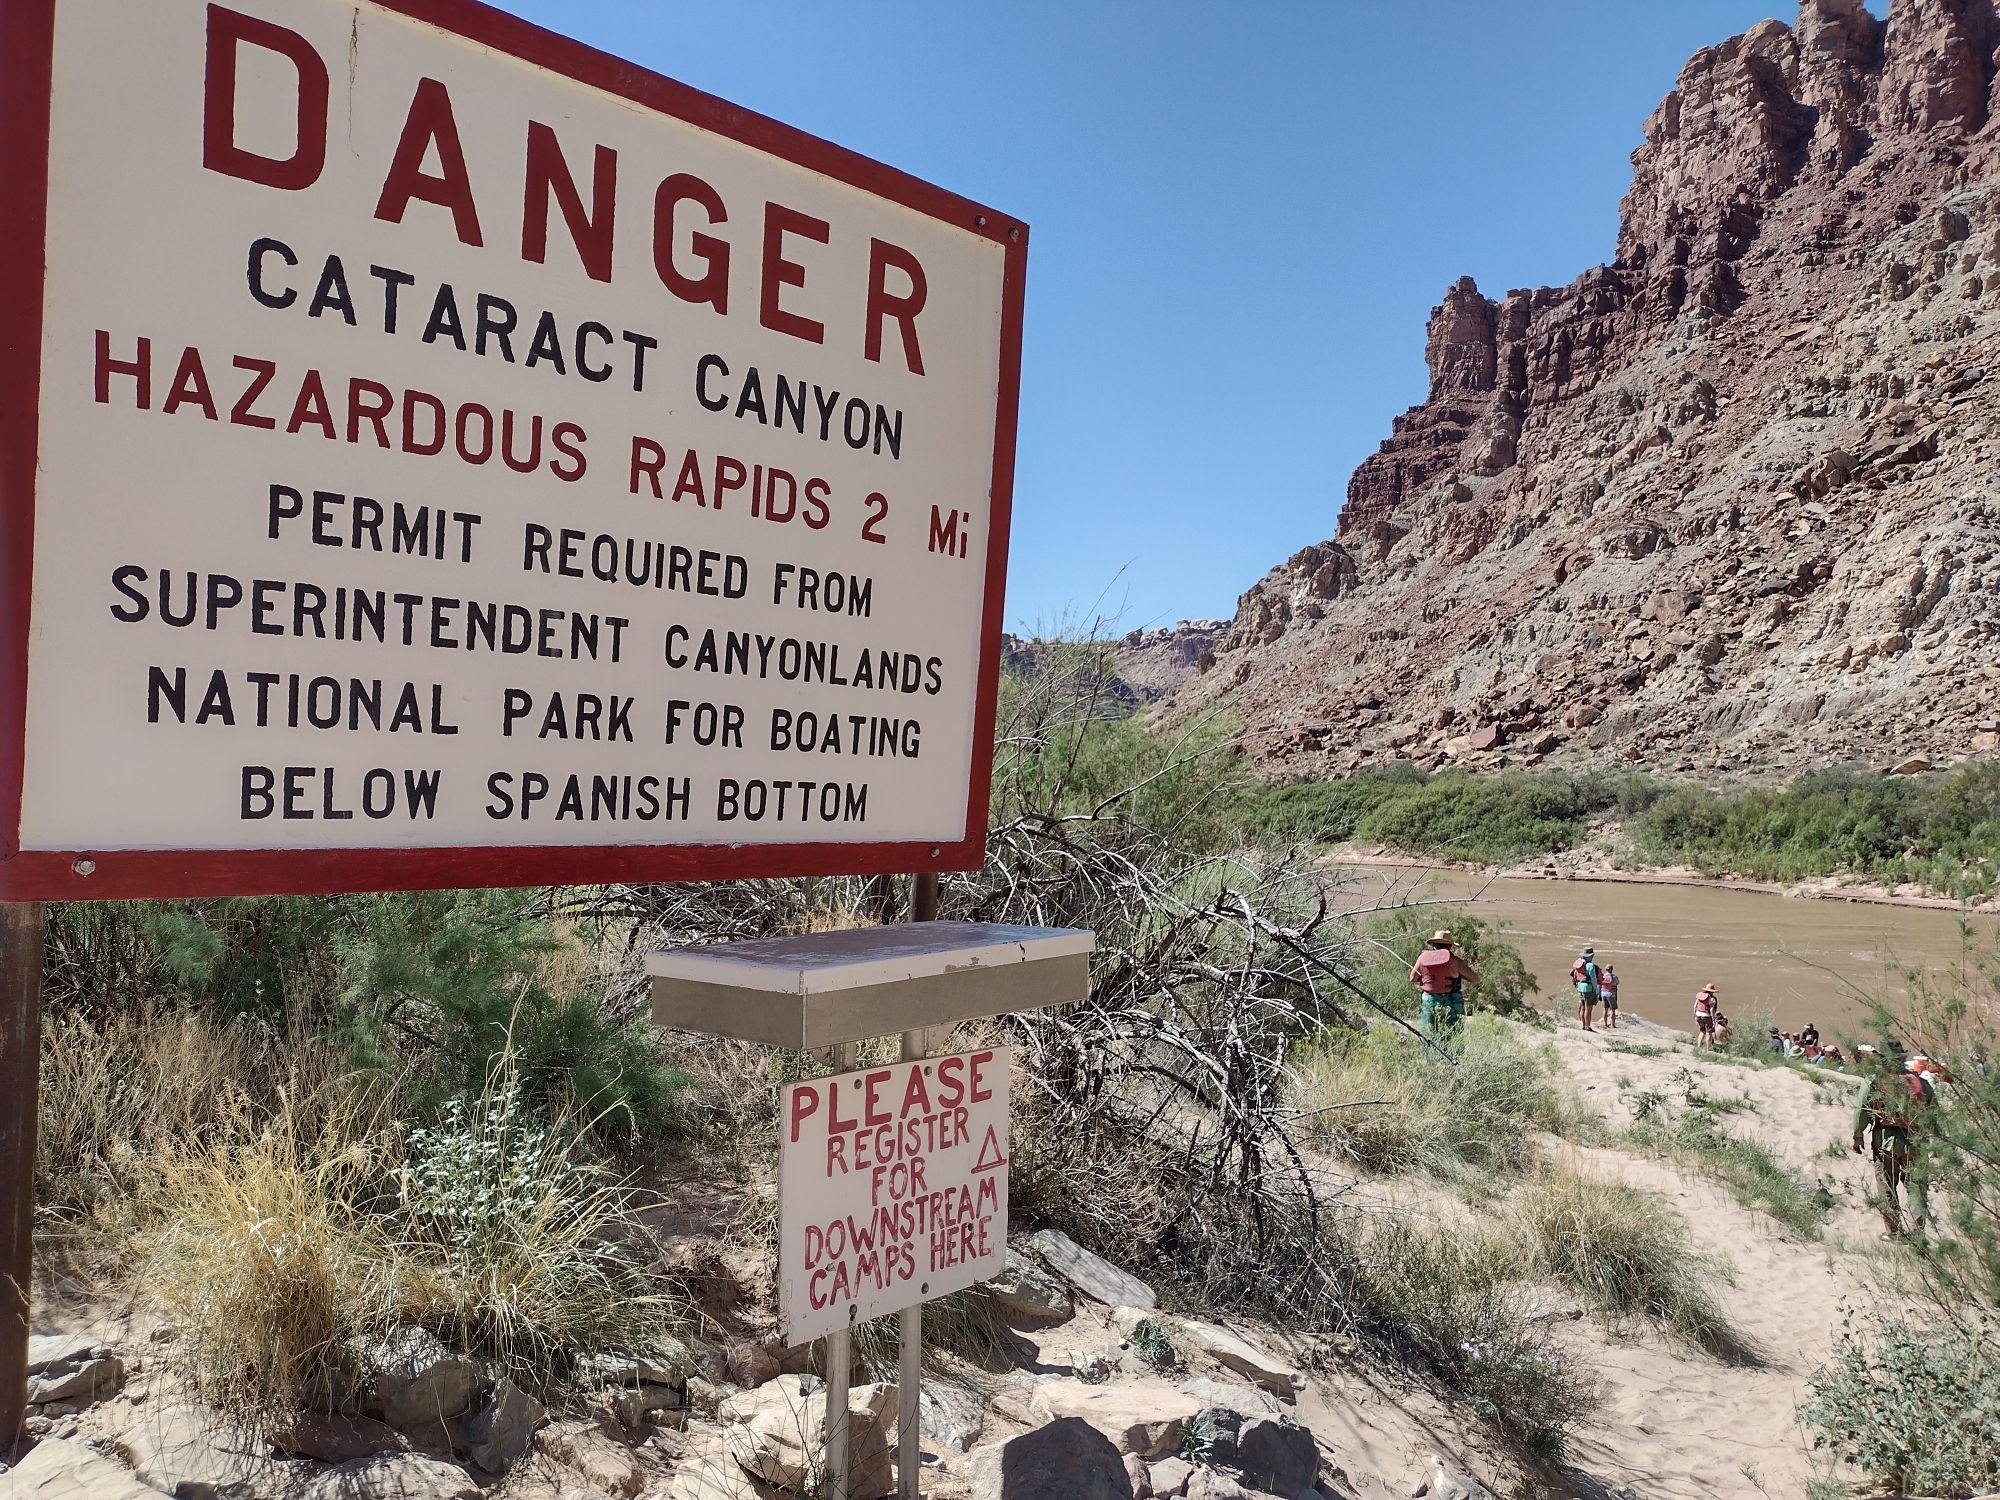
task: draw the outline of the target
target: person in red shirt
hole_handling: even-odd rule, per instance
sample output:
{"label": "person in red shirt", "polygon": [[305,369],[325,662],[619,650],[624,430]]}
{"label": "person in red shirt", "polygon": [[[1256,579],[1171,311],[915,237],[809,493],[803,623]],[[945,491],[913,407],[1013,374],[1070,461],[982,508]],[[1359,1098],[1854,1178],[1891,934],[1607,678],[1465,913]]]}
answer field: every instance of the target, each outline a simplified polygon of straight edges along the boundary
{"label": "person in red shirt", "polygon": [[1720,1009],[1715,986],[1711,983],[1704,986],[1696,995],[1694,1001],[1694,1014],[1697,1030],[1696,1047],[1712,1049],[1715,1045],[1717,1021]]}

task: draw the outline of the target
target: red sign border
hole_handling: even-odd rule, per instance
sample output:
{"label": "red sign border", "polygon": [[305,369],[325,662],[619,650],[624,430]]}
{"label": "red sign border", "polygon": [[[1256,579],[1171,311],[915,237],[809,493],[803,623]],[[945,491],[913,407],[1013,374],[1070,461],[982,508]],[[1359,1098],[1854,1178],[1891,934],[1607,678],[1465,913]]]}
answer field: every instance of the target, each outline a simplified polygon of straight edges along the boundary
{"label": "red sign border", "polygon": [[759,150],[993,241],[1004,249],[1001,336],[987,564],[965,838],[949,843],[845,843],[200,850],[20,850],[46,245],[51,77],[55,0],[0,0],[0,203],[9,209],[10,232],[0,236],[0,900],[152,898],[691,880],[973,869],[983,863],[994,745],[1003,603],[1014,472],[1028,233],[1026,224],[871,159],[473,0],[370,0],[380,7]]}

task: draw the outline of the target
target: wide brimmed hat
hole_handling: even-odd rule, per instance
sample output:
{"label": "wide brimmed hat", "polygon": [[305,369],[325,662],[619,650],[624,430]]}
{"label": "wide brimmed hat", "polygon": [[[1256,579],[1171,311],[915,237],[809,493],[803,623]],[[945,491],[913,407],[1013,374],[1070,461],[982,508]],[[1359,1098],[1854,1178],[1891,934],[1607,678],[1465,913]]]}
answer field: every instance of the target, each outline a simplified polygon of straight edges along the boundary
{"label": "wide brimmed hat", "polygon": [[1447,929],[1439,929],[1432,934],[1429,940],[1431,944],[1441,944],[1449,947],[1454,941],[1451,932]]}
{"label": "wide brimmed hat", "polygon": [[1715,993],[1716,987],[1712,982],[1704,985],[1701,992],[1711,994]]}

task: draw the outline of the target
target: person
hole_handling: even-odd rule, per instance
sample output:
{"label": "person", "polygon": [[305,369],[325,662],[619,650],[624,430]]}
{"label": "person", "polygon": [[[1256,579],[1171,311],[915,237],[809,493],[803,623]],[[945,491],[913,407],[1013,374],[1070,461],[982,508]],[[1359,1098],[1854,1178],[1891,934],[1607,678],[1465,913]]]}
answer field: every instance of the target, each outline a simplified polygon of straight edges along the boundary
{"label": "person", "polygon": [[1441,928],[1432,934],[1425,951],[1412,966],[1409,978],[1420,988],[1420,1029],[1426,1037],[1441,1040],[1454,1034],[1464,1015],[1464,985],[1480,983],[1478,974],[1454,950],[1452,933]]}
{"label": "person", "polygon": [[1730,1039],[1731,1025],[1729,1018],[1718,1009],[1714,1017],[1714,1035],[1713,1046],[1727,1047]]}
{"label": "person", "polygon": [[1715,1043],[1716,1031],[1716,1019],[1720,1008],[1714,984],[1708,983],[1698,992],[1694,1000],[1694,1016],[1697,1030],[1696,1047],[1712,1049]]}
{"label": "person", "polygon": [[1798,1040],[1801,1047],[1808,1050],[1820,1046],[1820,1037],[1815,1023],[1809,1021],[1798,1034]]}
{"label": "person", "polygon": [[1577,1019],[1581,1028],[1587,1032],[1595,1029],[1592,1023],[1594,1011],[1601,994],[1601,973],[1594,958],[1594,948],[1586,946],[1572,966],[1571,978],[1578,995]]}
{"label": "person", "polygon": [[1604,1025],[1606,1030],[1617,1028],[1619,1023],[1619,980],[1614,967],[1606,964],[1600,979],[1600,994],[1604,1015]]}
{"label": "person", "polygon": [[1779,1028],[1774,1025],[1769,1028],[1767,1042],[1767,1050],[1772,1053],[1781,1056],[1785,1054],[1785,1039]]}
{"label": "person", "polygon": [[1865,1135],[1870,1135],[1870,1147],[1882,1188],[1881,1209],[1890,1238],[1905,1234],[1899,1192],[1907,1181],[1915,1226],[1920,1232],[1929,1220],[1927,1180],[1914,1137],[1924,1111],[1936,1101],[1930,1082],[1922,1074],[1908,1069],[1893,1041],[1881,1049],[1865,1045],[1858,1049],[1867,1080],[1855,1112],[1852,1134],[1852,1151],[1861,1154]]}

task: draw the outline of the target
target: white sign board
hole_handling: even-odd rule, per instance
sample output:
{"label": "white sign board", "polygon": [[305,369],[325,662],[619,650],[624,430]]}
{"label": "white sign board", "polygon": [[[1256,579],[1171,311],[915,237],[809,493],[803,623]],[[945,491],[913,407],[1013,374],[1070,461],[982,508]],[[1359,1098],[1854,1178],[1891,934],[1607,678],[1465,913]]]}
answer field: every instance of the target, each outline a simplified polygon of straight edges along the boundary
{"label": "white sign board", "polygon": [[9,0],[0,50],[7,244],[0,254],[0,637],[0,897],[148,895],[969,867],[983,848],[1027,233],[1019,221],[481,6],[454,0]]}
{"label": "white sign board", "polygon": [[785,1337],[797,1344],[973,1285],[1001,1273],[1006,1261],[1010,1049],[990,1048],[951,1056],[900,1063],[787,1085],[781,1101],[779,1293]]}

